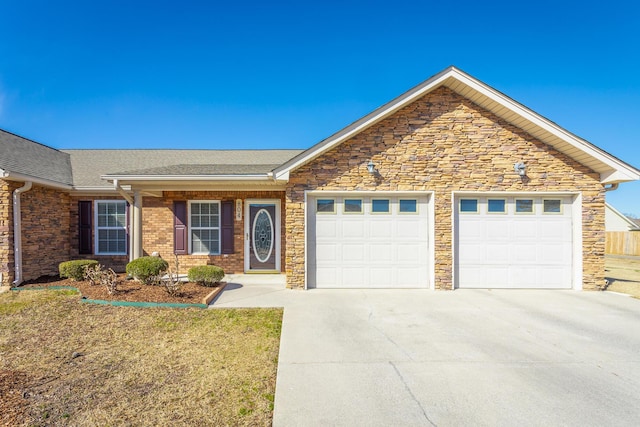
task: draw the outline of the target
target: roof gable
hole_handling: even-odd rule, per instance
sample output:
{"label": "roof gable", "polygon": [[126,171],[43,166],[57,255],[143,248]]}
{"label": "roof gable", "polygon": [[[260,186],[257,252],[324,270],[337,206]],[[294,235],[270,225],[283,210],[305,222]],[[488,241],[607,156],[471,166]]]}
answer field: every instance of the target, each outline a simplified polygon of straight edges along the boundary
{"label": "roof gable", "polygon": [[554,148],[600,174],[601,183],[605,184],[631,181],[640,179],[640,171],[590,143],[564,129],[496,90],[454,67],[449,67],[379,108],[293,158],[273,171],[276,179],[287,180],[290,172],[306,164],[349,139],[440,87],[445,86],[476,104]]}

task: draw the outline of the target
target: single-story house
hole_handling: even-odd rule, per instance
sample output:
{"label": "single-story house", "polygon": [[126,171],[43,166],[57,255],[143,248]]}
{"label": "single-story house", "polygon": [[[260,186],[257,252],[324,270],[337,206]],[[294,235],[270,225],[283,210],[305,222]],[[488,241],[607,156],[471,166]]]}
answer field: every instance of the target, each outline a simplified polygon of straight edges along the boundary
{"label": "single-story house", "polygon": [[121,270],[129,260],[157,252],[171,264],[177,256],[183,273],[190,266],[215,263],[230,273],[285,273],[288,288],[322,288],[534,288],[599,289],[604,283],[605,193],[624,182],[640,179],[640,171],[561,127],[455,67],[450,67],[306,150],[57,150],[6,132],[0,132],[0,233],[1,237],[0,270],[3,284],[17,283],[46,274],[56,274],[58,262],[88,257]]}
{"label": "single-story house", "polygon": [[640,231],[640,226],[633,219],[626,216],[620,212],[607,202],[605,205],[605,230],[608,232],[617,232]]}

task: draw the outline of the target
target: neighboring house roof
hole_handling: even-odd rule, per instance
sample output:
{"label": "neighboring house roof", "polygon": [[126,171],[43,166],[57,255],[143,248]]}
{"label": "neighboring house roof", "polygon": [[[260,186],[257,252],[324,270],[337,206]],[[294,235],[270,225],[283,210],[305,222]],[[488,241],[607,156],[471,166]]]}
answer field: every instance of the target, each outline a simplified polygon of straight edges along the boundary
{"label": "neighboring house roof", "polygon": [[608,203],[605,203],[605,231],[633,231],[640,230],[640,224],[636,223],[637,222],[621,213]]}
{"label": "neighboring house roof", "polygon": [[0,177],[22,181],[36,181],[41,184],[50,186],[68,188],[72,183],[72,178],[69,155],[60,151],[0,129]]}
{"label": "neighboring house roof", "polygon": [[266,175],[278,165],[280,165],[301,152],[301,150],[170,150],[61,150],[70,155],[75,189],[84,189],[113,187],[101,177],[109,180],[118,179],[130,181],[147,180],[152,176],[162,179],[179,180],[181,176],[207,178],[218,176],[257,174]]}
{"label": "neighboring house roof", "polygon": [[605,184],[631,181],[640,179],[640,171],[581,138],[571,133],[496,90],[452,66],[446,69],[324,140],[285,163],[274,171],[275,179],[287,180],[289,173],[320,156],[343,142],[393,114],[399,110],[440,87],[446,87],[542,141],[600,174],[601,183]]}

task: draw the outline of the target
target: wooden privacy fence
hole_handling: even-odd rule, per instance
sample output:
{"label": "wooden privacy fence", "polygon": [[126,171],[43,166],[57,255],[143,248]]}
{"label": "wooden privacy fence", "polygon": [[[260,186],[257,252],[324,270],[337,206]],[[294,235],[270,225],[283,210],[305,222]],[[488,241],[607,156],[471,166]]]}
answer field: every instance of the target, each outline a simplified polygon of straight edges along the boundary
{"label": "wooden privacy fence", "polygon": [[623,232],[606,232],[606,237],[605,254],[620,255],[640,256],[640,231]]}

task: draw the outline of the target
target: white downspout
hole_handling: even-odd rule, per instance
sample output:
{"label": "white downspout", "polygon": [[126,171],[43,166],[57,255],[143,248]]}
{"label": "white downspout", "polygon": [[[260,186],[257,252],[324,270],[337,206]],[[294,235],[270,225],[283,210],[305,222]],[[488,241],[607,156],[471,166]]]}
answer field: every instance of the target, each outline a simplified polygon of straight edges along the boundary
{"label": "white downspout", "polygon": [[13,211],[14,233],[14,263],[15,277],[13,283],[14,286],[18,286],[23,282],[22,267],[22,241],[21,237],[22,233],[21,220],[21,194],[28,191],[32,188],[32,182],[27,180],[22,187],[18,188],[13,191]]}

